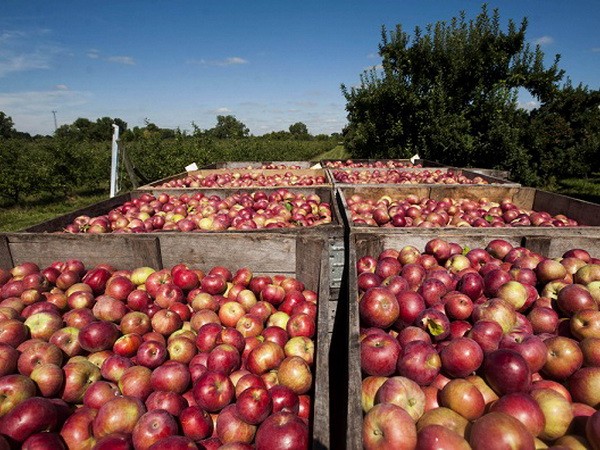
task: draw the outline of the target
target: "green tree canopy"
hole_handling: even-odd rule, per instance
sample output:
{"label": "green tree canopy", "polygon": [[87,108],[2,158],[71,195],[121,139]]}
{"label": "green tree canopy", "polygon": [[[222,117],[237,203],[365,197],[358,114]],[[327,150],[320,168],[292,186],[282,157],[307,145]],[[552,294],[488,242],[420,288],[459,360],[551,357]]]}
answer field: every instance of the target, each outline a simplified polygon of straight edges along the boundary
{"label": "green tree canopy", "polygon": [[12,136],[15,132],[14,128],[14,124],[12,118],[4,113],[5,112],[0,111],[0,137],[4,138],[8,138]]}
{"label": "green tree canopy", "polygon": [[98,119],[94,122],[86,118],[78,118],[71,124],[66,124],[59,127],[55,133],[55,137],[71,138],[79,141],[84,140],[94,141],[96,142],[110,140],[113,134],[112,124],[118,125],[120,129],[120,133],[124,133],[127,129],[127,123],[118,118],[103,117]]}
{"label": "green tree canopy", "polygon": [[289,126],[289,132],[292,136],[293,138],[300,139],[309,139],[310,137],[307,126],[303,123],[302,122],[298,122],[293,124]]}
{"label": "green tree canopy", "polygon": [[243,138],[249,136],[249,129],[240,121],[232,115],[222,116],[224,115],[217,115],[217,122],[216,126],[208,131],[213,137],[221,139],[232,139]]}
{"label": "green tree canopy", "polygon": [[553,97],[564,74],[558,67],[558,54],[549,69],[544,67],[544,55],[539,46],[533,49],[526,42],[527,19],[523,19],[519,27],[509,19],[506,32],[501,29],[499,13],[496,9],[490,17],[485,4],[476,19],[467,20],[463,12],[449,22],[440,21],[423,29],[417,27],[412,38],[399,25],[390,33],[383,27],[379,54],[382,59],[382,69],[372,68],[361,75],[359,86],[349,88],[342,84],[342,91],[347,101],[348,125],[345,131],[346,145],[356,157],[408,157],[417,152],[422,157],[455,165],[507,168],[522,181],[533,181],[533,174],[528,168],[530,157],[524,145],[524,133],[528,120],[527,112],[520,108],[517,101],[518,89],[526,89],[543,104]]}

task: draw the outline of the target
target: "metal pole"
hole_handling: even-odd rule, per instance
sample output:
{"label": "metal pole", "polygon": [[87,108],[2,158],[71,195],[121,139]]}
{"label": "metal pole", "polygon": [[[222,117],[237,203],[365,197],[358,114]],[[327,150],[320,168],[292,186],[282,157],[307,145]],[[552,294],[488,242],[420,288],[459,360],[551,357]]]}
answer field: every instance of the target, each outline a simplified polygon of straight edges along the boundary
{"label": "metal pole", "polygon": [[57,129],[57,122],[56,115],[57,111],[55,110],[53,110],[52,112],[53,114],[54,120],[55,132]]}
{"label": "metal pole", "polygon": [[118,161],[118,154],[119,148],[118,144],[119,138],[119,125],[113,124],[112,150],[111,165],[110,191],[110,199],[116,195],[118,189],[117,185]]}

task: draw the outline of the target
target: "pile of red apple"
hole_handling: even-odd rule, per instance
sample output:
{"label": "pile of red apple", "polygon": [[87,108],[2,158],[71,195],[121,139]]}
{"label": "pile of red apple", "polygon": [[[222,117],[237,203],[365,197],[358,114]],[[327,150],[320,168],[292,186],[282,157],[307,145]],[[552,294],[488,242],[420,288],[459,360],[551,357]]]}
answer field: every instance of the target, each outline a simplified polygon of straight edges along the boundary
{"label": "pile of red apple", "polygon": [[320,175],[315,175],[289,172],[271,174],[267,172],[253,171],[245,171],[240,169],[227,172],[216,172],[208,174],[189,174],[183,178],[172,180],[161,184],[156,187],[163,188],[210,187],[226,187],[231,188],[254,187],[279,187],[323,185],[327,184],[326,176]]}
{"label": "pile of red apple", "polygon": [[353,161],[351,158],[346,160],[330,161],[325,162],[325,167],[330,168],[419,168],[423,166],[420,164],[413,164],[407,161],[389,160],[380,161],[380,160],[370,162],[364,161]]}
{"label": "pile of red apple", "polygon": [[79,260],[71,260],[40,269],[35,263],[23,263],[8,271],[0,269],[0,449],[175,449],[258,448],[308,448],[313,378],[317,295],[294,277],[255,275],[246,267],[234,273],[221,265],[204,272],[180,264],[166,271],[142,267],[130,271],[116,270],[106,263],[87,270]]}
{"label": "pile of red apple", "polygon": [[79,216],[70,224],[66,226],[64,231],[71,233],[140,233],[162,231],[202,232],[213,231],[308,227],[332,223],[331,204],[322,201],[319,195],[296,193],[283,189],[278,189],[272,192],[259,191],[246,193],[241,192],[222,198],[217,195],[206,196],[202,193],[186,194],[175,196],[164,193],[158,195],[144,194],[113,209],[104,215],[95,217]]}
{"label": "pile of red apple", "polygon": [[360,361],[362,372],[363,441],[365,448],[415,449],[419,448],[531,449],[552,446],[559,448],[598,448],[600,439],[600,261],[581,248],[569,250],[561,258],[549,259],[500,239],[490,241],[486,248],[470,249],[439,239],[427,242],[423,253],[411,245],[398,250],[384,250],[378,257],[364,256],[357,261],[360,324]]}
{"label": "pile of red apple", "polygon": [[412,170],[384,169],[385,170],[376,169],[372,170],[333,170],[333,176],[338,183],[349,184],[459,184],[463,185],[470,184],[489,184],[484,179],[478,176],[470,179],[461,173],[457,173],[451,169],[424,169],[416,171]]}
{"label": "pile of red apple", "polygon": [[544,211],[538,212],[518,207],[511,199],[504,199],[500,203],[484,198],[478,200],[445,198],[439,201],[429,198],[420,198],[414,194],[400,199],[394,199],[387,194],[376,200],[365,198],[357,193],[346,199],[351,219],[355,225],[377,226],[386,228],[405,227],[520,227],[528,226],[545,227],[569,227],[580,226],[578,222],[561,214],[554,216]]}

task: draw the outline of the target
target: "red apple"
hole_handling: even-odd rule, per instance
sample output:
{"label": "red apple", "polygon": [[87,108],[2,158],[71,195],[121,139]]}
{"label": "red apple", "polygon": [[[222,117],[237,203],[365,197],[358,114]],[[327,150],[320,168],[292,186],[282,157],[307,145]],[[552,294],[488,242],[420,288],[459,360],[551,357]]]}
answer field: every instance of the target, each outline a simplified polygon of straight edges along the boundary
{"label": "red apple", "polygon": [[178,425],[173,416],[166,411],[161,409],[145,412],[139,419],[131,432],[133,445],[135,449],[148,449],[154,444],[166,437],[172,436],[178,434]]}
{"label": "red apple", "polygon": [[473,449],[491,449],[489,450],[503,449],[509,447],[525,450],[533,450],[536,448],[534,442],[534,437],[521,422],[509,415],[501,412],[492,412],[481,417],[474,422],[469,437],[469,443]]}
{"label": "red apple", "polygon": [[391,448],[399,450],[405,449],[410,450],[416,448],[417,442],[417,432],[415,424],[412,417],[402,408],[393,404],[387,403],[383,403],[374,406],[366,415],[363,422],[362,437],[362,441],[365,449],[376,449]]}
{"label": "red apple", "polygon": [[269,449],[276,443],[290,443],[289,448],[296,448],[300,449],[309,447],[309,432],[308,427],[303,420],[294,414],[284,412],[280,412],[271,415],[257,428],[255,439],[255,444],[257,448]]}
{"label": "red apple", "polygon": [[361,368],[366,375],[391,376],[396,371],[396,367],[401,350],[398,341],[388,334],[370,334],[361,341],[360,346],[360,364]]}
{"label": "red apple", "polygon": [[516,392],[527,391],[531,384],[531,372],[527,361],[517,351],[506,349],[501,349],[488,353],[485,357],[483,367],[484,374],[489,385],[498,393],[502,395]]}
{"label": "red apple", "polygon": [[208,371],[201,375],[194,385],[193,390],[194,398],[199,406],[209,412],[218,412],[230,403],[234,397],[235,389],[231,381],[228,376],[218,372],[212,372]]}

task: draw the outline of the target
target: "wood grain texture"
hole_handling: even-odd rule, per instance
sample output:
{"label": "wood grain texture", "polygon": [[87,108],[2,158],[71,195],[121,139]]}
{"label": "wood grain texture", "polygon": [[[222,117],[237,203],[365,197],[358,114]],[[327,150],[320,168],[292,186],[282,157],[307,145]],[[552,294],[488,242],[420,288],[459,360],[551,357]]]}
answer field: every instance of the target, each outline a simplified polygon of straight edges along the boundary
{"label": "wood grain texture", "polygon": [[8,238],[6,235],[0,235],[0,269],[4,269],[7,270],[11,269],[15,265],[13,261],[9,245]]}

